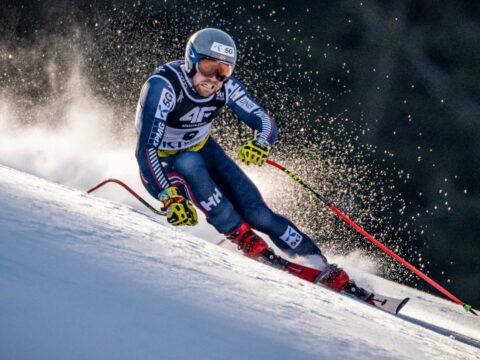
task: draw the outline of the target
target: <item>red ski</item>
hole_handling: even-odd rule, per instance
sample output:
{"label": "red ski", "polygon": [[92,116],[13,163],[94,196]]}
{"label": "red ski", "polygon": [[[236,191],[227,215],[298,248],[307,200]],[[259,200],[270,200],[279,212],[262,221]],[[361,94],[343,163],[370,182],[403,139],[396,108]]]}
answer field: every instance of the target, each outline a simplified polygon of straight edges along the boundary
{"label": "red ski", "polygon": [[[350,280],[344,288],[340,292],[354,298],[387,312],[393,314],[397,314],[408,302],[409,298],[398,299],[370,292],[356,285],[356,282]],[[312,268],[289,261],[277,255],[269,248],[261,257],[255,259],[263,263],[288,272],[291,274],[304,280],[332,290],[332,289],[321,283],[323,271],[318,269]],[[243,254],[234,244],[227,240],[222,240],[217,244]]]}

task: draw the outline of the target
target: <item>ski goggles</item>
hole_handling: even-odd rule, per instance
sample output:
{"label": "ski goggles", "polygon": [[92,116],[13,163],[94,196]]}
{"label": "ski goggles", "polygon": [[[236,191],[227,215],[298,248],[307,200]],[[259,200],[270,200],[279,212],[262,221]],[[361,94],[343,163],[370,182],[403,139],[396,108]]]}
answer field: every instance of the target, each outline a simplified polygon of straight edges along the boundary
{"label": "ski goggles", "polygon": [[234,65],[230,64],[223,63],[212,59],[205,58],[200,60],[197,64],[197,69],[203,76],[208,77],[215,75],[216,79],[220,81],[223,81],[232,75],[234,67]]}

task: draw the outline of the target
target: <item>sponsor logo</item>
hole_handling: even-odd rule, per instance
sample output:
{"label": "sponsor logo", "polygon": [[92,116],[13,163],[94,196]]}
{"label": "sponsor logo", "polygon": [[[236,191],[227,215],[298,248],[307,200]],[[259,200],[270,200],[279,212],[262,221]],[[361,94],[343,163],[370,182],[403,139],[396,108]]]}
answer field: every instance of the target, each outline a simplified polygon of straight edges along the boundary
{"label": "sponsor logo", "polygon": [[214,207],[218,206],[222,197],[222,195],[218,189],[219,188],[215,188],[213,194],[206,200],[208,201],[200,201],[200,203],[204,209],[208,212],[212,210]]}
{"label": "sponsor logo", "polygon": [[211,116],[212,112],[216,110],[218,108],[216,107],[201,107],[197,106],[184,115],[178,120],[183,121],[187,121],[191,123],[195,123],[196,124],[202,122],[203,118],[208,118]]}
{"label": "sponsor logo", "polygon": [[195,143],[195,140],[191,140],[189,141],[162,141],[161,148],[163,150],[170,150],[183,149],[192,145]]}
{"label": "sponsor logo", "polygon": [[218,91],[216,94],[216,100],[220,101],[224,101],[225,99],[225,93],[222,91]]}
{"label": "sponsor logo", "polygon": [[167,115],[173,107],[173,104],[174,96],[172,92],[166,88],[164,88],[161,95],[158,107],[156,112],[155,117],[159,119],[164,120],[166,119]]}
{"label": "sponsor logo", "polygon": [[202,127],[207,124],[205,123],[207,122],[203,122],[203,121],[199,123],[187,124],[181,124],[181,128],[184,129],[195,128]]}
{"label": "sponsor logo", "polygon": [[286,232],[279,238],[288,244],[292,249],[296,248],[301,242],[303,238],[297,231],[290,226],[288,226]]}
{"label": "sponsor logo", "polygon": [[177,103],[181,103],[183,101],[184,97],[183,91],[181,90],[180,89],[180,93],[177,99]]}
{"label": "sponsor logo", "polygon": [[158,147],[160,141],[163,137],[165,129],[165,123],[163,122],[158,122],[158,125],[157,130],[154,137],[153,143],[155,147]]}
{"label": "sponsor logo", "polygon": [[257,104],[251,100],[246,96],[245,96],[236,102],[237,105],[248,113],[251,113],[253,110],[258,108]]}
{"label": "sponsor logo", "polygon": [[240,85],[239,84],[235,84],[231,78],[225,85],[226,90],[229,95],[229,98],[233,101],[235,101],[245,94],[245,91],[241,89]]}
{"label": "sponsor logo", "polygon": [[232,47],[216,42],[214,42],[211,47],[210,50],[212,51],[226,56],[233,57],[235,56],[235,49]]}
{"label": "sponsor logo", "polygon": [[189,47],[188,52],[189,57],[193,60],[195,60],[196,56],[194,52],[192,47]]}

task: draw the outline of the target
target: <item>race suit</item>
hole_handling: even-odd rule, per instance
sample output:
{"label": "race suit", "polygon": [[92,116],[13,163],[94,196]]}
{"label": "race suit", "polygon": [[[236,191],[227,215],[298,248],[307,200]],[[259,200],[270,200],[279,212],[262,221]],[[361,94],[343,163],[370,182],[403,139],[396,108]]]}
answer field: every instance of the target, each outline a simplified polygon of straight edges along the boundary
{"label": "race suit", "polygon": [[210,135],[212,122],[226,104],[241,121],[258,132],[258,137],[272,145],[277,135],[277,128],[275,122],[250,96],[241,82],[233,76],[228,79],[217,92],[209,97],[201,97],[192,86],[185,70],[183,61],[179,60],[160,66],[143,86],[137,107],[135,127],[139,136],[136,152],[142,182],[150,194],[157,199],[162,190],[171,185],[179,187],[187,198],[206,215],[207,221],[221,233],[228,233],[236,229],[245,221],[253,228],[267,234],[278,247],[292,255],[320,254],[320,250],[307,235],[301,232],[292,222],[268,208],[255,185],[251,181]]}

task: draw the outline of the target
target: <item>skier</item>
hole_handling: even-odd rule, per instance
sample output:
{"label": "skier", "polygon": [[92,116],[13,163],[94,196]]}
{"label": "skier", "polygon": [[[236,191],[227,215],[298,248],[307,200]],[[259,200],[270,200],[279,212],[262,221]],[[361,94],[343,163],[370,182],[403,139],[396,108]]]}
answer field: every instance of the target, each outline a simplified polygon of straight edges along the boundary
{"label": "skier", "polygon": [[273,254],[267,244],[253,229],[260,231],[268,235],[276,246],[292,256],[317,255],[321,260],[319,281],[335,290],[342,290],[349,281],[348,275],[333,264],[329,264],[313,241],[289,220],[273,212],[265,203],[255,185],[223,150],[210,134],[212,122],[226,104],[244,124],[258,131],[258,135],[239,148],[238,155],[243,163],[261,166],[267,158],[277,135],[277,128],[274,121],[251,97],[241,82],[232,75],[236,64],[237,50],[233,39],[224,31],[213,28],[206,28],[195,33],[188,39],[184,59],[171,62],[159,67],[143,86],[137,107],[135,127],[139,136],[136,152],[142,182],[150,194],[161,201],[169,223],[173,225],[196,225],[197,213],[192,203],[206,215],[207,221],[234,243],[248,256],[254,258],[263,257],[268,261],[266,254]]}

